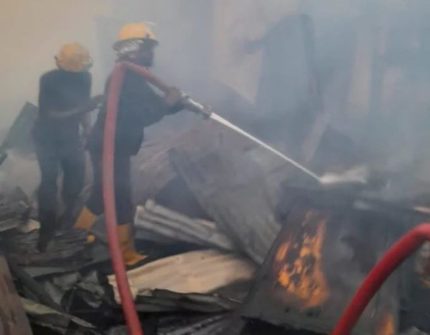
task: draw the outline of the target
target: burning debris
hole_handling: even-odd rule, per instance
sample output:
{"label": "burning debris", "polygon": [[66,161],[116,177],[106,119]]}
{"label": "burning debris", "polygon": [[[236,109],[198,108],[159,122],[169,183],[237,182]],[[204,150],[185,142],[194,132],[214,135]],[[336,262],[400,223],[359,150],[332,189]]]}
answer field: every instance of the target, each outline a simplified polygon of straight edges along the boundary
{"label": "burning debris", "polygon": [[[146,256],[140,266],[127,272],[128,282],[145,335],[173,335],[330,334],[359,285],[393,242],[412,226],[429,218],[429,201],[417,201],[397,178],[382,180],[374,177],[370,169],[357,166],[368,162],[358,143],[342,133],[331,119],[334,108],[330,98],[337,89],[344,93],[337,109],[343,110],[353,93],[348,91],[354,66],[352,58],[363,59],[362,54],[372,54],[374,67],[378,67],[380,50],[358,50],[367,37],[360,31],[344,35],[361,41],[351,48],[351,60],[342,60],[341,78],[333,78],[332,69],[318,68],[313,19],[306,15],[290,15],[283,18],[262,36],[246,43],[247,52],[262,51],[261,77],[254,106],[229,87],[223,88],[231,94],[212,109],[202,105],[178,89],[165,84],[148,71],[149,63],[144,68],[129,61],[144,53],[128,54],[158,43],[146,23],[126,25],[115,47],[120,59],[110,81],[108,103],[99,105],[100,97],[93,102],[109,115],[97,121],[99,143],[93,143],[93,156],[101,165],[103,124],[108,119],[106,129],[115,129],[113,101],[122,100],[120,87],[132,69],[166,94],[169,112],[185,107],[205,117],[181,134],[146,143],[142,155],[136,156],[133,185],[138,205],[134,221],[137,248]],[[32,201],[20,190],[4,190],[0,193],[1,297],[6,303],[0,308],[0,322],[6,334],[126,334],[125,319],[121,312],[120,281],[113,275],[111,259],[122,259],[109,255],[104,227],[88,228],[97,241],[89,245],[87,232],[58,231],[47,249],[36,247],[41,228],[35,220]],[[362,314],[354,335],[429,334],[430,262],[429,247],[426,243],[417,255],[415,266],[409,262],[385,284]],[[15,148],[25,154],[32,150],[26,147],[37,107],[26,104],[0,148],[0,164],[7,158],[6,151]],[[240,106],[258,110],[260,117],[246,115],[248,124],[234,123],[233,106]],[[132,105],[140,106],[148,101],[129,86]],[[134,121],[143,121],[149,113],[128,122],[118,134],[126,138]],[[141,141],[143,137],[140,128],[148,127],[159,116],[156,112],[153,120],[145,120],[136,133]],[[141,260],[131,241],[127,224],[128,251]],[[387,80],[380,74],[373,74],[372,86]],[[129,177],[130,156],[124,157],[124,174]],[[378,109],[377,98],[371,96],[369,109]],[[127,191],[110,198],[129,199],[128,186]],[[114,212],[106,217],[114,232]],[[146,32],[143,38],[127,38],[142,30]],[[131,223],[133,215],[128,216],[122,223]],[[111,140],[111,154],[118,142]],[[56,214],[48,213],[53,224]],[[86,65],[92,61],[87,52]]]}
{"label": "burning debris", "polygon": [[[282,187],[276,207],[272,202],[278,189],[260,175],[261,167],[253,154],[235,159],[221,141],[201,142],[204,149],[188,146],[186,141],[174,141],[161,147],[168,151],[159,155],[170,172],[169,180],[182,179],[189,188],[189,194],[206,214],[202,218],[192,217],[149,199],[136,212],[135,227],[139,241],[148,257],[146,264],[128,272],[130,285],[147,334],[255,334],[256,329],[273,334],[299,334],[310,331],[316,334],[328,334],[360,282],[388,246],[413,222],[419,222],[425,213],[404,208],[398,203],[377,200],[376,196],[339,186],[326,188]],[[35,334],[50,332],[62,334],[73,328],[77,334],[124,334],[124,321],[119,311],[119,300],[102,229],[97,229],[98,243],[90,247],[84,245],[85,235],[60,232],[44,254],[36,251],[38,225],[32,221],[29,202],[20,192],[3,195],[4,203],[20,203],[23,209],[8,216],[4,231],[0,232],[3,250],[8,260],[18,293],[21,297],[20,304],[27,314]],[[418,325],[424,330],[422,322],[417,322],[417,313],[398,313],[405,306],[396,287],[401,277],[411,277],[412,271],[390,279],[365,313],[356,334],[395,335],[401,322],[408,329]],[[228,147],[241,147],[241,140],[229,133]],[[211,132],[217,136],[223,131],[214,124]],[[428,296],[427,288],[421,284],[421,297]],[[158,192],[170,186],[166,182]],[[424,248],[420,258],[427,256]]]}
{"label": "burning debris", "polygon": [[[145,240],[144,244],[167,250],[167,254],[161,255],[156,251],[148,260],[147,264],[128,273],[138,312],[151,317],[143,323],[148,334],[186,334],[190,330],[212,335],[216,329],[221,330],[231,323],[231,316],[224,313],[237,311],[246,297],[256,269],[252,261],[240,254],[236,244],[223,233],[215,223],[202,219],[195,219],[161,206],[149,200],[145,205],[139,208],[136,214],[136,229]],[[68,232],[59,232],[45,253],[36,251],[38,228],[31,219],[28,200],[24,197],[21,201],[26,211],[14,211],[7,217],[8,223],[0,234],[2,249],[9,261],[14,282],[21,298],[17,296],[17,303],[28,316],[34,334],[65,334],[73,330],[78,334],[122,333],[121,326],[125,322],[119,313],[120,305],[106,247],[101,234],[99,243],[90,247],[85,246],[85,236]],[[4,195],[5,204],[16,198],[15,193]],[[11,332],[18,334],[31,334],[29,329],[25,332]],[[186,326],[180,319],[189,321]]]}
{"label": "burning debris", "polygon": [[318,216],[318,214],[310,211],[305,216],[302,226],[303,231],[299,234],[303,237],[292,236],[290,240],[283,242],[279,247],[275,257],[274,270],[277,274],[277,280],[279,285],[285,288],[289,295],[294,296],[303,303],[300,308],[305,309],[320,306],[325,303],[329,295],[326,276],[322,268],[322,249],[325,238],[327,220]]}

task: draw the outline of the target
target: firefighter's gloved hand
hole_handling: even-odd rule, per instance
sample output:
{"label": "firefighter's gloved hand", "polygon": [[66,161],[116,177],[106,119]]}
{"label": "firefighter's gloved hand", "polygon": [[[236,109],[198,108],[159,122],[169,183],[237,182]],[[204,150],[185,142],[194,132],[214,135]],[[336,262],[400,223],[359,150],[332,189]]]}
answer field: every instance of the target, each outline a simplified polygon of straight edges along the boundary
{"label": "firefighter's gloved hand", "polygon": [[177,106],[180,105],[184,98],[184,94],[182,91],[175,87],[170,87],[164,98],[167,105],[172,108]]}
{"label": "firefighter's gloved hand", "polygon": [[183,101],[182,103],[183,107],[184,108],[190,111],[203,116],[206,118],[210,118],[211,115],[213,111],[212,112],[212,107],[208,105],[204,105],[194,100],[190,97],[186,96]]}

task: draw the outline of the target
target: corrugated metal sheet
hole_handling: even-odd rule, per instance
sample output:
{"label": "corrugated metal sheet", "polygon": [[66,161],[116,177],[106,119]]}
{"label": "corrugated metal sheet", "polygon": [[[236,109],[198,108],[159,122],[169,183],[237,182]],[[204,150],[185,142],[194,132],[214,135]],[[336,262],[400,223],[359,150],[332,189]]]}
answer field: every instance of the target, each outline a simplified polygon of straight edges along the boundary
{"label": "corrugated metal sheet", "polygon": [[151,296],[138,296],[136,302],[136,307],[139,312],[175,312],[188,311],[204,313],[218,313],[233,310],[239,307],[242,302],[226,298],[218,294],[182,294],[160,290],[155,291],[151,292]]}
{"label": "corrugated metal sheet", "polygon": [[[131,289],[134,296],[141,294],[150,294],[150,292],[157,289],[161,289],[183,294],[194,293],[208,293],[236,282],[244,281],[248,281],[252,279],[256,270],[254,265],[248,261],[235,255],[214,250],[205,250],[201,251],[194,251],[160,259],[128,272],[128,276]],[[118,293],[116,287],[116,281],[113,275],[107,277],[110,284],[114,287],[116,299],[118,300]]]}
{"label": "corrugated metal sheet", "polygon": [[409,329],[406,331],[401,333],[400,335],[428,335],[428,333],[423,332],[418,329],[414,327],[414,328]]}
{"label": "corrugated metal sheet", "polygon": [[20,264],[25,265],[47,265],[51,267],[56,265],[63,266],[66,260],[70,261],[70,265],[74,264],[73,259],[78,264],[82,264],[91,259],[91,254],[85,254],[89,251],[85,244],[86,234],[78,232],[70,232],[62,234],[57,234],[55,238],[51,242],[46,252],[42,253],[38,252],[36,247],[39,233],[35,231],[25,234],[13,231],[2,234],[3,240],[2,242],[9,255]]}
{"label": "corrugated metal sheet", "polygon": [[7,231],[16,228],[27,221],[30,211],[30,207],[26,196],[21,189],[17,188],[15,190],[0,194],[0,232]]}
{"label": "corrugated metal sheet", "polygon": [[30,317],[33,322],[40,325],[54,330],[62,334],[66,333],[70,323],[72,323],[79,327],[83,328],[90,334],[98,334],[98,332],[95,332],[95,327],[91,324],[81,319],[65,313],[59,312],[46,306],[37,303],[31,300],[24,298],[20,298],[25,310]]}
{"label": "corrugated metal sheet", "polygon": [[182,320],[174,322],[173,321],[171,325],[161,328],[158,332],[159,335],[215,335],[223,333],[231,321],[231,315],[219,315],[217,316],[207,317],[198,319],[190,322],[189,320]]}
{"label": "corrugated metal sheet", "polygon": [[[258,263],[262,263],[280,228],[274,217],[273,199],[277,190],[267,183],[267,178],[275,167],[271,160],[270,166],[263,166],[247,153],[256,146],[227,128],[212,122],[206,122],[194,128],[181,137],[167,140],[160,147],[148,148],[140,158],[142,169],[139,173],[145,186],[138,191],[140,201],[155,197],[166,186],[167,181],[177,178],[181,178],[192,193],[199,206],[237,246]],[[266,162],[269,155],[260,149],[256,149],[262,157],[261,161]],[[275,165],[279,166],[279,161],[275,160]],[[181,196],[179,191],[176,196]]]}
{"label": "corrugated metal sheet", "polygon": [[148,200],[144,207],[138,206],[135,219],[135,227],[139,229],[143,238],[153,239],[157,242],[161,241],[165,243],[169,243],[186,242],[207,247],[212,246],[227,250],[234,250],[234,243],[225,235],[219,231],[215,223],[199,219],[193,219],[164,207],[156,204],[153,200]]}
{"label": "corrugated metal sheet", "polygon": [[266,181],[258,171],[258,166],[247,160],[238,160],[232,159],[226,154],[212,153],[197,158],[184,150],[172,152],[171,158],[177,170],[195,196],[200,205],[209,215],[226,232],[251,259],[258,263],[262,263],[267,253],[280,230],[280,226],[274,216],[275,211],[271,199],[272,190],[268,189]]}
{"label": "corrugated metal sheet", "polygon": [[[170,150],[177,148],[185,147],[194,152],[202,152],[210,150],[215,144],[214,140],[216,129],[209,123],[204,120],[196,120],[196,125],[190,130],[178,135],[177,133],[169,137],[165,136],[163,140],[154,142],[145,141],[143,150],[140,151],[135,160],[138,170],[134,172],[134,183],[136,199],[139,203],[143,203],[147,200],[154,197],[172,180],[178,175],[170,163],[169,156]],[[144,187],[139,186],[144,185]]]}

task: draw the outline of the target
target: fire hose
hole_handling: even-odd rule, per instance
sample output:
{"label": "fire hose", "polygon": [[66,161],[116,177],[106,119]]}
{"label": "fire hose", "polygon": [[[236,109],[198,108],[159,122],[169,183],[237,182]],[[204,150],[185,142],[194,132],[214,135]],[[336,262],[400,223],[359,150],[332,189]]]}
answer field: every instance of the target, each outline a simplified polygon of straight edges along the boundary
{"label": "fire hose", "polygon": [[342,315],[331,335],[349,335],[351,331],[356,324],[359,318],[372,298],[385,281],[400,264],[418,249],[423,242],[430,240],[430,224],[425,223],[418,226],[411,230],[392,246],[378,263],[371,271],[362,283]]}
{"label": "fire hose", "polygon": [[[131,70],[142,76],[151,84],[167,95],[171,88],[143,67],[130,63],[118,63],[113,70],[108,92],[107,109],[104,132],[103,151],[103,196],[106,220],[106,227],[111,258],[121,300],[121,304],[127,325],[129,334],[134,335],[144,335],[130,289],[116,229],[117,225],[115,200],[114,177],[115,136],[119,97],[126,70]],[[425,241],[430,239],[430,224],[422,224],[409,232],[390,249],[383,258],[373,269],[366,278],[343,314],[331,335],[348,335],[357,322],[360,316],[374,295],[392,272]],[[320,178],[297,163],[266,144],[240,129],[206,108],[185,95],[183,99],[184,108],[204,115],[227,126],[276,154],[284,159],[315,179],[321,182]]]}
{"label": "fire hose", "polygon": [[[164,83],[145,68],[131,63],[118,63],[113,70],[108,91],[106,116],[104,129],[103,152],[103,197],[105,212],[105,221],[111,258],[122,306],[123,311],[126,321],[129,335],[143,335],[143,333],[129,285],[124,261],[122,255],[117,233],[117,223],[114,182],[114,166],[116,126],[119,98],[124,79],[125,72],[127,69],[135,72],[142,76],[151,84],[159,89],[166,94],[170,91],[170,87]],[[183,103],[185,108],[192,111],[208,115],[210,114],[205,107],[188,97],[184,96]]]}

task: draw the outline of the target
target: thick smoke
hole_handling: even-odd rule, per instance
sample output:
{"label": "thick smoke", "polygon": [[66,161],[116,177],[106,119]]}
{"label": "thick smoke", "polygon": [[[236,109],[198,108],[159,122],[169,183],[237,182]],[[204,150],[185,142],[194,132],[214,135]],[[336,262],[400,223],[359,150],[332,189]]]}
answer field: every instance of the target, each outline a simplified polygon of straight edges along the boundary
{"label": "thick smoke", "polygon": [[[7,109],[8,119],[26,100],[35,101],[38,76],[52,64],[52,56],[62,41],[76,40],[85,43],[92,51],[95,63],[96,92],[100,92],[115,60],[111,45],[120,26],[126,22],[145,21],[153,22],[153,27],[160,41],[154,71],[167,81],[182,88],[195,97],[217,108],[218,112],[275,144],[282,150],[300,157],[304,139],[312,130],[312,125],[319,114],[327,114],[329,126],[348,136],[360,151],[359,160],[382,169],[402,171],[430,180],[427,168],[430,156],[427,152],[430,99],[430,53],[429,24],[430,3],[425,0],[354,0],[350,1],[284,0],[157,0],[108,1],[102,4],[95,0],[75,2],[73,14],[65,4],[63,10],[52,6],[52,1],[42,0],[37,5],[51,9],[37,11],[41,19],[32,23],[34,34],[26,35],[17,30],[17,44],[13,36],[8,37],[5,77],[10,84],[3,82],[4,96],[0,95],[2,108]],[[182,114],[167,120],[146,132],[149,139],[165,136],[174,131],[184,131],[194,124],[193,115]],[[304,14],[311,28],[312,41],[311,46],[304,44],[299,28],[293,24],[289,34],[270,35],[286,18]],[[34,10],[18,1],[9,1],[2,15],[10,15]],[[26,61],[32,50],[37,62],[31,62],[31,71],[26,70],[30,63]],[[265,72],[274,63],[280,71]],[[21,56],[12,55],[18,42],[22,47],[15,52]],[[303,131],[296,131],[295,121],[302,127]],[[27,19],[21,14],[15,22]],[[80,21],[71,19],[80,13]],[[335,146],[333,150],[343,153],[342,149]],[[25,94],[17,88],[25,87]],[[44,22],[52,22],[53,28]]]}
{"label": "thick smoke", "polygon": [[[430,61],[428,35],[430,25],[427,19],[430,9],[428,2],[422,0],[406,1],[371,1],[367,0],[341,1],[279,1],[275,0],[205,1],[165,1],[155,2],[135,2],[135,6],[114,10],[119,15],[112,20],[118,24],[130,20],[146,20],[154,22],[161,42],[155,71],[206,102],[219,106],[225,114],[244,122],[255,117],[275,121],[259,128],[259,135],[270,138],[274,127],[285,127],[288,131],[288,123],[298,122],[295,117],[285,119],[286,124],[280,124],[275,113],[298,114],[302,117],[301,123],[313,123],[314,113],[328,113],[331,126],[349,136],[365,154],[361,159],[382,169],[399,170],[415,174],[421,172],[428,159],[426,151],[428,111],[430,107],[429,88],[430,80],[429,75]],[[313,36],[313,45],[310,49],[299,42],[302,35],[273,37],[269,50],[257,47],[250,51],[249,45],[264,38],[287,17],[302,14],[309,18]],[[264,103],[258,98],[262,83],[265,58],[269,53],[271,64],[277,64],[280,73],[288,76],[283,81],[275,80],[266,73],[266,91],[272,91],[272,96],[266,94]],[[307,81],[317,81],[322,101],[315,101],[315,87],[310,89]],[[274,102],[280,94],[284,94],[283,108],[276,107]],[[311,59],[311,68],[302,62]],[[305,136],[309,129],[305,127],[304,133],[296,136]],[[291,142],[299,146],[301,140]]]}

